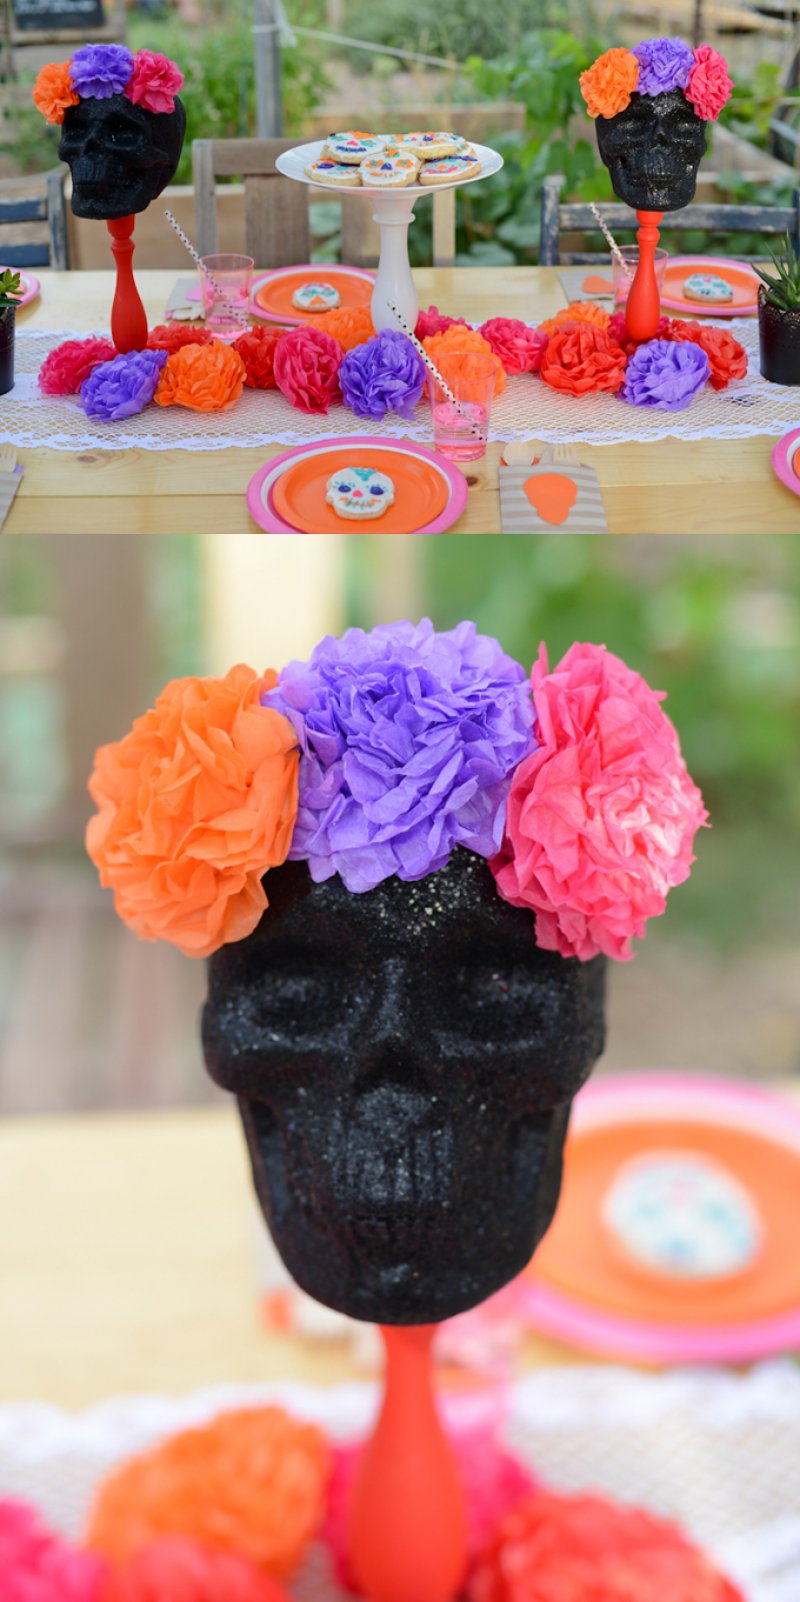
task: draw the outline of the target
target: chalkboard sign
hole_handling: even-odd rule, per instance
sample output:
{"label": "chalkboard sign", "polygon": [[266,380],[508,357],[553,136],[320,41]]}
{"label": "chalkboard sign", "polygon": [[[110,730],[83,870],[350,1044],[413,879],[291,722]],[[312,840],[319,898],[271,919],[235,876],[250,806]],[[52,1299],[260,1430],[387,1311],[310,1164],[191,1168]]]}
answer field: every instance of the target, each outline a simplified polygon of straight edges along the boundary
{"label": "chalkboard sign", "polygon": [[57,32],[71,30],[85,36],[95,29],[104,25],[105,17],[102,0],[11,0],[16,27],[22,32]]}

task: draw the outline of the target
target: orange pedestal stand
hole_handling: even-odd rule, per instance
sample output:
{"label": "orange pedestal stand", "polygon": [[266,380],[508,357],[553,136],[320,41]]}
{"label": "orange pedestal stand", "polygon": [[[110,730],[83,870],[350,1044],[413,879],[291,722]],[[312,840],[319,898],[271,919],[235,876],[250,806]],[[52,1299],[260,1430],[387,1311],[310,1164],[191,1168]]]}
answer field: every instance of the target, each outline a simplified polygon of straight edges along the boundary
{"label": "orange pedestal stand", "polygon": [[111,249],[115,259],[117,279],[111,317],[111,332],[113,341],[120,354],[145,348],[148,336],[147,317],[134,280],[132,262],[134,249],[133,236],[135,216],[107,220],[107,228],[111,236]]}
{"label": "orange pedestal stand", "polygon": [[660,299],[655,270],[655,251],[658,244],[660,225],[663,219],[663,212],[637,211],[639,252],[637,271],[627,299],[626,310],[626,325],[629,336],[639,343],[654,338],[657,332],[660,313]]}
{"label": "orange pedestal stand", "polygon": [[350,1511],[351,1564],[361,1591],[372,1602],[453,1602],[463,1584],[467,1559],[467,1531],[464,1499],[456,1462],[438,1417],[433,1394],[431,1344],[436,1326],[381,1327],[386,1353],[385,1393],[379,1419],[360,1461]]}

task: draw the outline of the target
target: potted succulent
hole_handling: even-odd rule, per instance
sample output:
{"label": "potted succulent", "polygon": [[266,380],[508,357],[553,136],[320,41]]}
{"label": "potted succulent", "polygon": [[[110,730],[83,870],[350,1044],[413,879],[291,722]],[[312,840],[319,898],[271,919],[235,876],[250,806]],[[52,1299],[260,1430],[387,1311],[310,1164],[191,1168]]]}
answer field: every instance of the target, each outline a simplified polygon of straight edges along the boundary
{"label": "potted succulent", "polygon": [[785,251],[772,253],[772,263],[776,277],[755,267],[762,282],[758,290],[761,368],[762,375],[770,382],[787,386],[800,386],[800,255],[787,235]]}
{"label": "potted succulent", "polygon": [[18,300],[21,295],[21,286],[20,275],[9,270],[0,272],[0,396],[8,393],[14,386],[14,355],[15,313]]}

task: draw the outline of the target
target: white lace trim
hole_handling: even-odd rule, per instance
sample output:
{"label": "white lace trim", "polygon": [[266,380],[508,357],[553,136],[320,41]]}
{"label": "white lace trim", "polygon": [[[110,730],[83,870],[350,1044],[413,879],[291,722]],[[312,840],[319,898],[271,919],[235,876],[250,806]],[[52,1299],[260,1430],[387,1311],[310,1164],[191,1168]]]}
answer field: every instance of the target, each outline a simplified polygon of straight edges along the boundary
{"label": "white lace trim", "polygon": [[[797,1602],[800,1597],[800,1509],[797,1496],[797,1442],[800,1435],[800,1369],[788,1362],[772,1361],[741,1375],[711,1369],[681,1370],[655,1376],[597,1364],[539,1371],[511,1387],[506,1428],[508,1442],[547,1480],[565,1490],[594,1487],[680,1521],[741,1587],[748,1602]],[[114,1463],[168,1434],[206,1419],[223,1409],[267,1401],[279,1402],[298,1416],[318,1421],[334,1438],[345,1439],[364,1433],[375,1410],[377,1387],[363,1383],[320,1389],[291,1382],[260,1386],[220,1385],[184,1397],[132,1396],[115,1398],[75,1415],[41,1404],[13,1404],[0,1408],[0,1494],[30,1499],[54,1526],[73,1538],[82,1531],[95,1485]],[[329,1581],[324,1553],[316,1551],[291,1588],[299,1602],[338,1602],[339,1594]]]}
{"label": "white lace trim", "polygon": [[[308,416],[295,411],[278,391],[246,391],[231,411],[206,415],[179,408],[149,408],[139,416],[117,423],[91,424],[74,398],[49,398],[40,394],[35,378],[46,355],[67,338],[88,337],[67,330],[24,330],[17,335],[17,383],[0,407],[0,441],[22,447],[47,447],[67,451],[127,449],[208,451],[275,444],[288,446],[357,434],[431,442],[430,418],[422,405],[413,423],[390,417],[378,423],[359,418],[341,405],[334,405],[327,416]],[[550,443],[579,442],[595,443],[646,442],[671,437],[689,441],[712,438],[740,439],[760,435],[781,436],[798,423],[797,389],[769,384],[759,374],[758,331],[756,320],[741,319],[730,325],[749,354],[750,374],[720,393],[707,388],[684,413],[667,413],[630,406],[609,395],[563,396],[530,377],[510,378],[504,395],[493,405],[491,439],[504,442],[531,437]]]}

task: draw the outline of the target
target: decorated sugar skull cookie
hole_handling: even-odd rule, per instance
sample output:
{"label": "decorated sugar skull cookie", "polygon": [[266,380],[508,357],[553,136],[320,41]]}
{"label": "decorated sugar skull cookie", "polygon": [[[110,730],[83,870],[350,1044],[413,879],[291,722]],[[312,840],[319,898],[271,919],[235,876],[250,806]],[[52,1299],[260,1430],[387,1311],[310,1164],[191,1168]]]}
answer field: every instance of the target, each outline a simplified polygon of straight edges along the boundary
{"label": "decorated sugar skull cookie", "polygon": [[425,161],[420,171],[419,182],[424,185],[443,184],[477,175],[481,170],[481,162],[474,156],[459,154]]}
{"label": "decorated sugar skull cookie", "polygon": [[340,305],[340,294],[333,284],[326,282],[309,281],[299,286],[292,295],[292,305],[301,311],[323,313],[334,309]]}
{"label": "decorated sugar skull cookie", "polygon": [[341,163],[358,165],[367,157],[376,155],[384,146],[386,142],[385,136],[359,131],[349,131],[329,134],[322,155]]}
{"label": "decorated sugar skull cookie", "polygon": [[338,517],[347,520],[370,520],[381,517],[395,499],[394,483],[390,477],[369,467],[346,467],[336,470],[327,481],[326,501]]}
{"label": "decorated sugar skull cookie", "polygon": [[704,1154],[691,1150],[654,1150],[623,1163],[603,1202],[603,1221],[617,1244],[629,1258],[648,1270],[685,1280],[720,1279],[741,1272],[753,1262],[761,1245],[762,1227],[753,1200],[734,1177]]}
{"label": "decorated sugar skull cookie", "polygon": [[405,152],[417,155],[420,160],[435,159],[457,154],[464,140],[452,132],[440,131],[412,131],[397,136],[395,141],[397,148]]}
{"label": "decorated sugar skull cookie", "polygon": [[691,274],[685,281],[683,287],[686,298],[694,301],[716,303],[733,301],[733,291],[730,285],[722,278],[714,274],[700,273]]}
{"label": "decorated sugar skull cookie", "polygon": [[337,162],[323,156],[308,165],[305,169],[305,175],[317,184],[351,187],[356,187],[360,185],[360,170],[358,166],[341,162]]}
{"label": "decorated sugar skull cookie", "polygon": [[378,156],[368,158],[362,163],[360,171],[363,184],[368,187],[404,187],[414,184],[418,178],[420,167],[417,157],[390,146]]}

